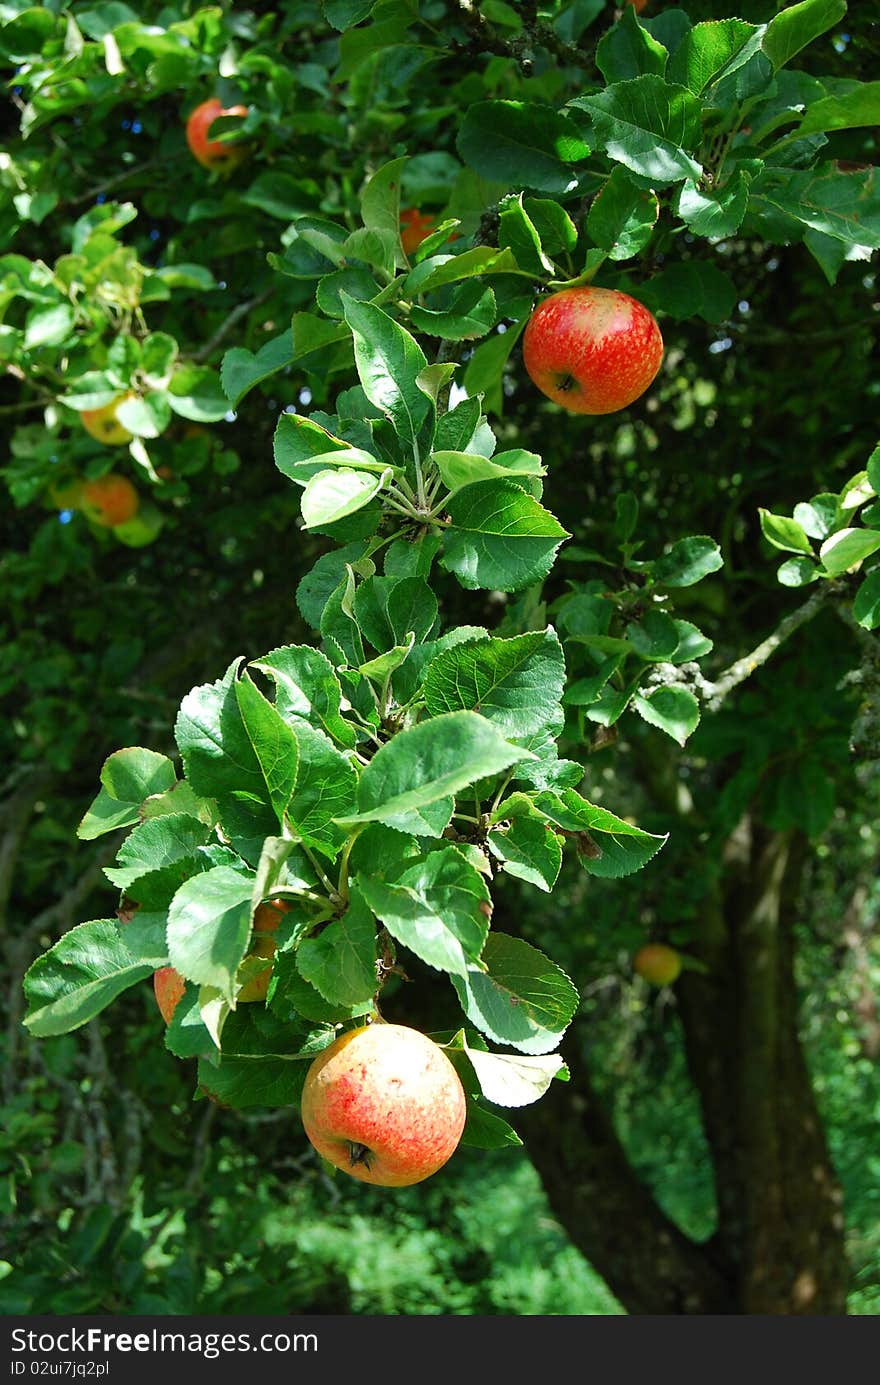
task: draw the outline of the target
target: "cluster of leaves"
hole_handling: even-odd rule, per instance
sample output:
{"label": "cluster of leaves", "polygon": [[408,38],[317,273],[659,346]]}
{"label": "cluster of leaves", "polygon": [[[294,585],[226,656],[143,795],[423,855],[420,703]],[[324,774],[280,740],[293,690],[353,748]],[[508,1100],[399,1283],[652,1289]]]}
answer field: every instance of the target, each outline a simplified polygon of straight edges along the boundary
{"label": "cluster of leaves", "polygon": [[[842,16],[837,0],[805,0],[763,26],[730,20],[694,25],[678,8],[642,23],[630,6],[596,47],[599,82],[567,81],[555,58],[578,40],[595,6],[565,8],[549,35],[533,35],[544,64],[533,95],[465,100],[454,150],[361,164],[328,189],[303,185],[301,169],[261,172],[242,200],[286,225],[269,254],[274,302],[293,322],[257,349],[238,344],[226,353],[219,379],[137,315],[157,271],[141,274],[101,214],[74,248],[88,271],[90,244],[132,271],[140,297],[79,320],[50,272],[51,303],[38,302],[13,334],[52,314],[41,349],[69,361],[61,404],[84,409],[131,388],[121,421],[136,434],[135,461],[172,417],[216,418],[295,369],[320,408],[279,418],[275,464],[301,491],[302,526],[337,542],[298,585],[298,606],[323,646],[284,645],[187,695],[175,726],[183,776],[166,756],[131,748],[110,757],[81,836],[132,827],[108,876],[123,893],[118,916],[81,925],[35,963],[27,980],[31,1033],[51,1036],[87,1022],[124,989],[170,963],[189,983],[166,1036],[174,1054],[200,1059],[200,1085],[227,1105],[295,1102],[305,1064],[346,1022],[370,1013],[399,946],[450,978],[467,1026],[448,1040],[469,1091],[468,1140],[489,1147],[515,1139],[506,1123],[482,1105],[523,1106],[564,1072],[555,1047],[578,1006],[578,992],[560,968],[530,943],[491,930],[490,879],[499,868],[546,892],[555,885],[567,840],[588,874],[616,878],[645,865],[664,841],[581,795],[582,766],[557,754],[565,703],[607,728],[629,707],[683,744],[700,719],[695,698],[676,672],[712,651],[700,628],[676,617],[669,596],[720,567],[713,539],[673,534],[658,558],[637,558],[635,496],[619,497],[611,568],[621,583],[577,583],[553,607],[576,678],[567,689],[564,651],[555,630],[533,616],[566,529],[542,502],[545,467],[537,453],[499,443],[488,417],[502,413],[509,361],[539,290],[592,282],[632,290],[662,317],[722,321],[736,302],[736,284],[714,264],[714,248],[736,233],[783,245],[803,238],[828,275],[880,242],[875,169],[846,171],[821,157],[829,130],[862,125],[877,102],[872,86],[843,91],[785,71],[785,64]],[[272,117],[300,78],[308,95],[302,130],[341,140],[344,120],[318,109],[330,93],[368,125],[377,90],[400,130],[418,71],[434,58],[428,11],[385,1],[324,6],[340,36],[293,73],[274,63],[264,109],[257,89],[268,40],[218,61],[255,103],[244,134],[273,150]],[[156,34],[107,5],[81,45],[75,37],[60,93],[31,59],[24,64],[28,130],[95,97],[114,104],[129,73],[147,72],[154,93],[206,74],[224,28],[219,11],[198,11],[185,43],[172,25]],[[465,590],[526,594],[520,628],[509,634],[444,621],[438,599],[445,571]],[[266,1006],[236,1003],[257,964],[250,956],[254,911],[263,899],[288,900]],[[31,34],[61,43],[62,17],[23,9],[0,32],[18,61]],[[400,240],[401,197],[438,206],[438,225],[411,257]],[[673,258],[684,232],[702,247]],[[466,20],[455,14],[453,39],[467,41]],[[490,1054],[487,1039],[517,1051]],[[89,304],[104,292],[100,269]]]}
{"label": "cluster of leaves", "polygon": [[775,549],[796,555],[785,560],[778,570],[778,581],[786,586],[801,587],[816,582],[832,582],[855,573],[859,580],[852,599],[852,615],[857,624],[865,630],[875,630],[880,623],[880,571],[875,556],[880,548],[880,450],[878,446],[868,461],[867,466],[849,479],[839,493],[824,492],[796,505],[792,517],[761,511],[762,534]]}

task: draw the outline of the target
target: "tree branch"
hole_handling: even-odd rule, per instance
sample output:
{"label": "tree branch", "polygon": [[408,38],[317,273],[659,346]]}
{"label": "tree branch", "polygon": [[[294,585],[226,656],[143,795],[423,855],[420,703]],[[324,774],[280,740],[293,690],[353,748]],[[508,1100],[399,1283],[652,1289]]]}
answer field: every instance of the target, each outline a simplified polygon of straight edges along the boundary
{"label": "tree branch", "polygon": [[727,696],[770,658],[783,643],[818,613],[830,595],[830,583],[824,582],[805,603],[783,619],[774,631],[753,650],[735,661],[714,683],[703,682],[702,690],[709,711],[717,711]]}
{"label": "tree branch", "polygon": [[253,309],[268,300],[273,290],[268,288],[262,293],[249,300],[242,302],[235,307],[217,330],[192,358],[195,363],[200,364],[205,362],[226,337],[235,325],[245,317]]}

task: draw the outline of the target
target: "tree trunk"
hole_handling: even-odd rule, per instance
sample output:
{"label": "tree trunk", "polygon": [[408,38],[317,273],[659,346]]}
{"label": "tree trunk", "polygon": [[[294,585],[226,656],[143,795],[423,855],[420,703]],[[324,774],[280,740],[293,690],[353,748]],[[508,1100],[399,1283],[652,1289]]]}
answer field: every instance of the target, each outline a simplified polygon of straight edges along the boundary
{"label": "tree trunk", "polygon": [[520,1114],[517,1123],[556,1214],[568,1234],[631,1314],[686,1314],[837,1315],[845,1313],[847,1280],[840,1192],[831,1164],[797,1030],[797,1001],[793,970],[793,927],[806,844],[785,834],[757,834],[744,822],[729,845],[724,875],[704,905],[702,935],[687,949],[707,966],[707,973],[685,972],[677,987],[690,1071],[699,1095],[716,1185],[719,1227],[708,1243],[695,1244],[667,1219],[634,1173],[606,1112],[601,1109],[573,1040],[566,1055],[572,1070],[572,1084],[556,1084],[543,1100]]}

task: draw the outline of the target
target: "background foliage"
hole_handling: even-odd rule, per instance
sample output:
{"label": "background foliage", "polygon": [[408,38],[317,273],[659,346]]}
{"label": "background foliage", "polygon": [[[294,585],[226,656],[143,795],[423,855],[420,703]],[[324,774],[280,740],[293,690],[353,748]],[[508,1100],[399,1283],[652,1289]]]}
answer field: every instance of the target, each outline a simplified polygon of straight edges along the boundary
{"label": "background foliage", "polygon": [[[21,975],[37,953],[79,920],[113,915],[102,873],[120,844],[72,846],[104,758],[121,745],[172,753],[173,715],[190,686],[215,680],[233,657],[333,637],[298,583],[337,544],[352,561],[381,519],[376,501],[344,518],[299,507],[304,415],[399,464],[398,444],[356,387],[351,331],[386,358],[384,322],[357,306],[376,297],[483,401],[502,455],[539,454],[547,475],[500,483],[520,510],[529,489],[572,535],[545,585],[549,562],[503,571],[490,548],[458,554],[436,579],[445,627],[481,625],[505,639],[556,624],[569,670],[561,754],[588,766],[588,798],[668,842],[650,866],[621,880],[586,874],[571,847],[552,900],[504,872],[497,877],[496,921],[552,955],[582,995],[570,1052],[613,1121],[627,1165],[689,1241],[760,1266],[774,1255],[727,1231],[728,1203],[773,1174],[759,1148],[740,1150],[734,1176],[694,1047],[705,1033],[701,984],[736,1027],[765,1008],[748,949],[748,888],[775,843],[789,861],[777,906],[779,937],[796,942],[795,995],[784,958],[772,1010],[801,1037],[845,1204],[850,1311],[874,1312],[878,1285],[876,920],[877,666],[875,279],[869,256],[878,244],[876,22],[837,3],[743,4],[741,22],[694,2],[691,32],[678,6],[636,13],[600,4],[325,3],[266,10],[222,6],[0,5],[0,45],[14,99],[0,172],[1,413],[8,426],[2,589],[7,804],[1,876],[9,976],[4,1189],[10,1250],[0,1292],[5,1310],[91,1311],[605,1312],[646,1310],[629,1283],[647,1272],[603,1258],[540,1155],[548,1138],[588,1177],[589,1137],[558,1115],[572,1088],[561,1088],[544,1130],[521,1126],[554,1210],[524,1152],[467,1150],[425,1187],[388,1197],[324,1178],[287,1110],[226,1111],[191,1099],[194,1074],[167,1054],[148,985],[135,988],[89,1028],[37,1044],[22,1034]],[[637,294],[661,319],[667,360],[650,394],[622,415],[565,418],[527,380],[516,343],[539,286],[587,274]],[[183,116],[211,94],[247,103],[246,160],[225,179],[196,167],[184,146]],[[87,519],[69,486],[122,470],[142,494],[138,522],[108,530]],[[412,984],[389,983],[387,1012],[436,1031],[461,1023],[423,965],[406,957]],[[696,962],[680,991],[652,994],[631,974],[631,953],[650,936],[678,945]],[[129,449],[104,449],[82,431],[76,415],[128,390]],[[406,261],[400,246],[389,160],[395,181],[442,228]],[[809,1113],[807,1091],[789,1068],[771,1139]],[[678,1266],[664,1311],[691,1311]],[[753,676],[737,662],[771,637]],[[586,1249],[621,1299],[617,1301],[573,1246]],[[788,1168],[786,1195],[813,1217]],[[733,1123],[749,1094],[726,1097]],[[729,920],[720,954],[712,917]]]}

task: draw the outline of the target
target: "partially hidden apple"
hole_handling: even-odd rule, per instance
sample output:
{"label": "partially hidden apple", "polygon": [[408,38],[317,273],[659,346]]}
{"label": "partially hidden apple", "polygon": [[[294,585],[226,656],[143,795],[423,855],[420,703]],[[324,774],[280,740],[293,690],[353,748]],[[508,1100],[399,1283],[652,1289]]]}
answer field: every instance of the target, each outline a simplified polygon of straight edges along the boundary
{"label": "partially hidden apple", "polygon": [[283,916],[291,907],[287,901],[279,898],[260,904],[254,914],[253,927],[255,936],[248,957],[266,959],[266,965],[247,980],[237,995],[237,1002],[265,1001],[272,973],[271,963],[276,951],[276,941],[272,935],[276,932]]}
{"label": "partially hidden apple", "polygon": [[680,954],[670,946],[658,943],[644,945],[636,952],[633,959],[633,965],[635,972],[650,984],[660,987],[672,984],[680,975],[682,968],[682,960]]}
{"label": "partially hidden apple", "polygon": [[[253,921],[254,941],[247,958],[264,958],[268,960],[265,967],[247,980],[237,996],[237,1002],[252,1002],[265,1000],[271,976],[271,961],[276,951],[276,941],[271,935],[276,932],[283,916],[291,907],[285,899],[277,898],[259,905],[255,912]],[[185,992],[185,980],[173,966],[167,966],[157,970],[153,977],[154,991],[158,1005],[166,1024],[170,1023],[177,1005]]]}
{"label": "partially hidden apple", "polygon": [[437,226],[437,218],[430,214],[422,212],[415,208],[406,208],[400,212],[401,244],[406,254],[410,256]]}
{"label": "partially hidden apple", "polygon": [[190,150],[199,163],[208,169],[229,172],[239,165],[249,154],[249,148],[243,144],[230,144],[216,139],[210,140],[207,133],[214,121],[221,117],[247,117],[249,109],[241,104],[225,108],[218,98],[210,98],[197,106],[188,117],[186,124],[186,139]]}
{"label": "partially hidden apple", "polygon": [[112,527],[128,522],[137,514],[140,504],[140,497],[134,485],[124,476],[111,472],[92,480],[84,482],[81,491],[80,506],[89,519],[102,527]]}
{"label": "partially hidden apple", "polygon": [[606,415],[626,407],[643,394],[659,371],[663,354],[663,340],[657,323],[651,312],[633,297],[619,291],[586,285],[560,290],[541,301],[528,320],[523,339],[523,358],[527,373],[541,392],[573,414]]}
{"label": "partially hidden apple", "polygon": [[122,445],[131,441],[133,435],[117,418],[117,412],[121,404],[131,397],[129,394],[122,394],[99,408],[82,411],[80,417],[83,426],[88,433],[99,442],[111,446]]}
{"label": "partially hidden apple", "polygon": [[453,1064],[440,1047],[422,1033],[411,1028],[380,1021],[342,1034],[314,1060],[305,1078],[300,1110],[306,1135],[320,1155],[355,1179],[379,1186],[400,1187],[418,1183],[438,1171],[456,1150],[465,1124],[467,1100]]}

